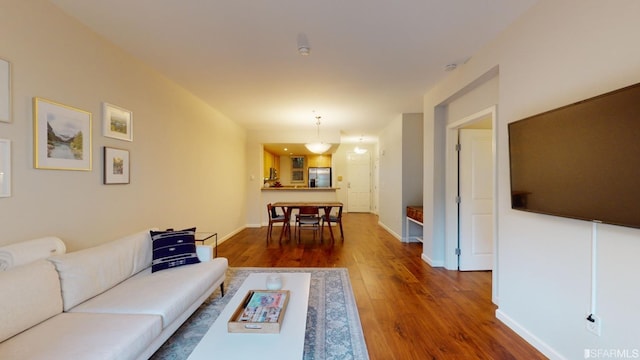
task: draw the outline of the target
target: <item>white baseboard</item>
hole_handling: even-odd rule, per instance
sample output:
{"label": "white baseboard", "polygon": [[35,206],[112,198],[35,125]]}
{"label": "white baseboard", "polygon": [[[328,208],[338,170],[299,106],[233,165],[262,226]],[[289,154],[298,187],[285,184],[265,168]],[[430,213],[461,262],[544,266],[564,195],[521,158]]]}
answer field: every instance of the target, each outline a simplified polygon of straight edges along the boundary
{"label": "white baseboard", "polygon": [[219,245],[233,236],[237,234],[243,230],[247,227],[251,227],[249,226],[243,226],[245,227],[240,227],[223,237],[219,239],[218,240],[218,245]]}
{"label": "white baseboard", "polygon": [[499,309],[497,309],[495,314],[497,318],[515,332],[526,341],[547,357],[552,360],[567,360],[567,359],[547,344],[541,340],[506,314]]}
{"label": "white baseboard", "polygon": [[400,241],[402,242],[402,236],[396,233],[391,229],[384,224],[379,221],[378,224],[379,225],[383,228],[394,237]]}
{"label": "white baseboard", "polygon": [[442,267],[444,266],[444,262],[442,261],[434,261],[426,255],[423,253],[422,252],[421,258],[422,260],[432,267]]}
{"label": "white baseboard", "polygon": [[408,243],[414,243],[418,242],[422,243],[423,242],[422,237],[418,236],[411,236],[407,237],[404,237],[402,241]]}

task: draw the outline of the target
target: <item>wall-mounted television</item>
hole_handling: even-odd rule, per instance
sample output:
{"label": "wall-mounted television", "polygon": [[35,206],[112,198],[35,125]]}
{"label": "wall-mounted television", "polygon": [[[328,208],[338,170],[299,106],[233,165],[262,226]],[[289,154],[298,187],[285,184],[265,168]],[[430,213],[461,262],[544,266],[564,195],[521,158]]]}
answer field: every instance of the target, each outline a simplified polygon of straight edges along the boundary
{"label": "wall-mounted television", "polygon": [[511,192],[511,205],[513,209],[590,221],[640,228],[640,84],[630,86],[508,124]]}

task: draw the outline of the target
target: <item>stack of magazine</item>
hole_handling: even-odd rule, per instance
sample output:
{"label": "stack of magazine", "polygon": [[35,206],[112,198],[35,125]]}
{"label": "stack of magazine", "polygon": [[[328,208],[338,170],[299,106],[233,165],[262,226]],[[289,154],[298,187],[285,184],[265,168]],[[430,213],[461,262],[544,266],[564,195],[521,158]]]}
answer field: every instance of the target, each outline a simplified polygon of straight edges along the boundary
{"label": "stack of magazine", "polygon": [[287,296],[286,292],[270,291],[266,292],[254,291],[248,298],[244,305],[244,309],[236,321],[240,322],[267,323],[273,323],[278,322],[280,314],[284,307]]}
{"label": "stack of magazine", "polygon": [[228,332],[253,333],[278,333],[280,332],[290,295],[289,290],[279,290],[275,291],[269,290],[250,290],[239,305],[231,317],[228,322]]}

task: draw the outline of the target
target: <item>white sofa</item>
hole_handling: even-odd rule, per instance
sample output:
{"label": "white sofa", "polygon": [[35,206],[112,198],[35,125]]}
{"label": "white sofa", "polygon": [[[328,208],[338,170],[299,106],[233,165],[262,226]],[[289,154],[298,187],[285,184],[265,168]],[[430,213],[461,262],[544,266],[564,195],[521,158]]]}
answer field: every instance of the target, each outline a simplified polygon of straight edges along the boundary
{"label": "white sofa", "polygon": [[211,259],[212,249],[208,246],[198,246],[197,253],[201,262],[151,273],[152,252],[151,237],[147,230],[99,246],[35,261],[0,272],[0,359],[148,359],[218,287],[223,288],[228,263],[226,258]]}

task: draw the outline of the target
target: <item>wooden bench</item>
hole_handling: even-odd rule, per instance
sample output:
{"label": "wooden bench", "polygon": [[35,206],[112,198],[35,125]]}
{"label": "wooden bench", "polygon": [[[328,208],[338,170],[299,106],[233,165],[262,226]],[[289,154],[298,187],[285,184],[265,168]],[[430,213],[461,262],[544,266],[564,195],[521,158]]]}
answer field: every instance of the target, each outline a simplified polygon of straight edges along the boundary
{"label": "wooden bench", "polygon": [[418,235],[411,235],[410,230],[410,224],[413,223],[419,225],[421,230],[423,225],[423,206],[407,206],[406,213],[405,228],[406,226],[406,241],[411,243],[412,239],[422,242],[423,240],[422,236],[422,232]]}

